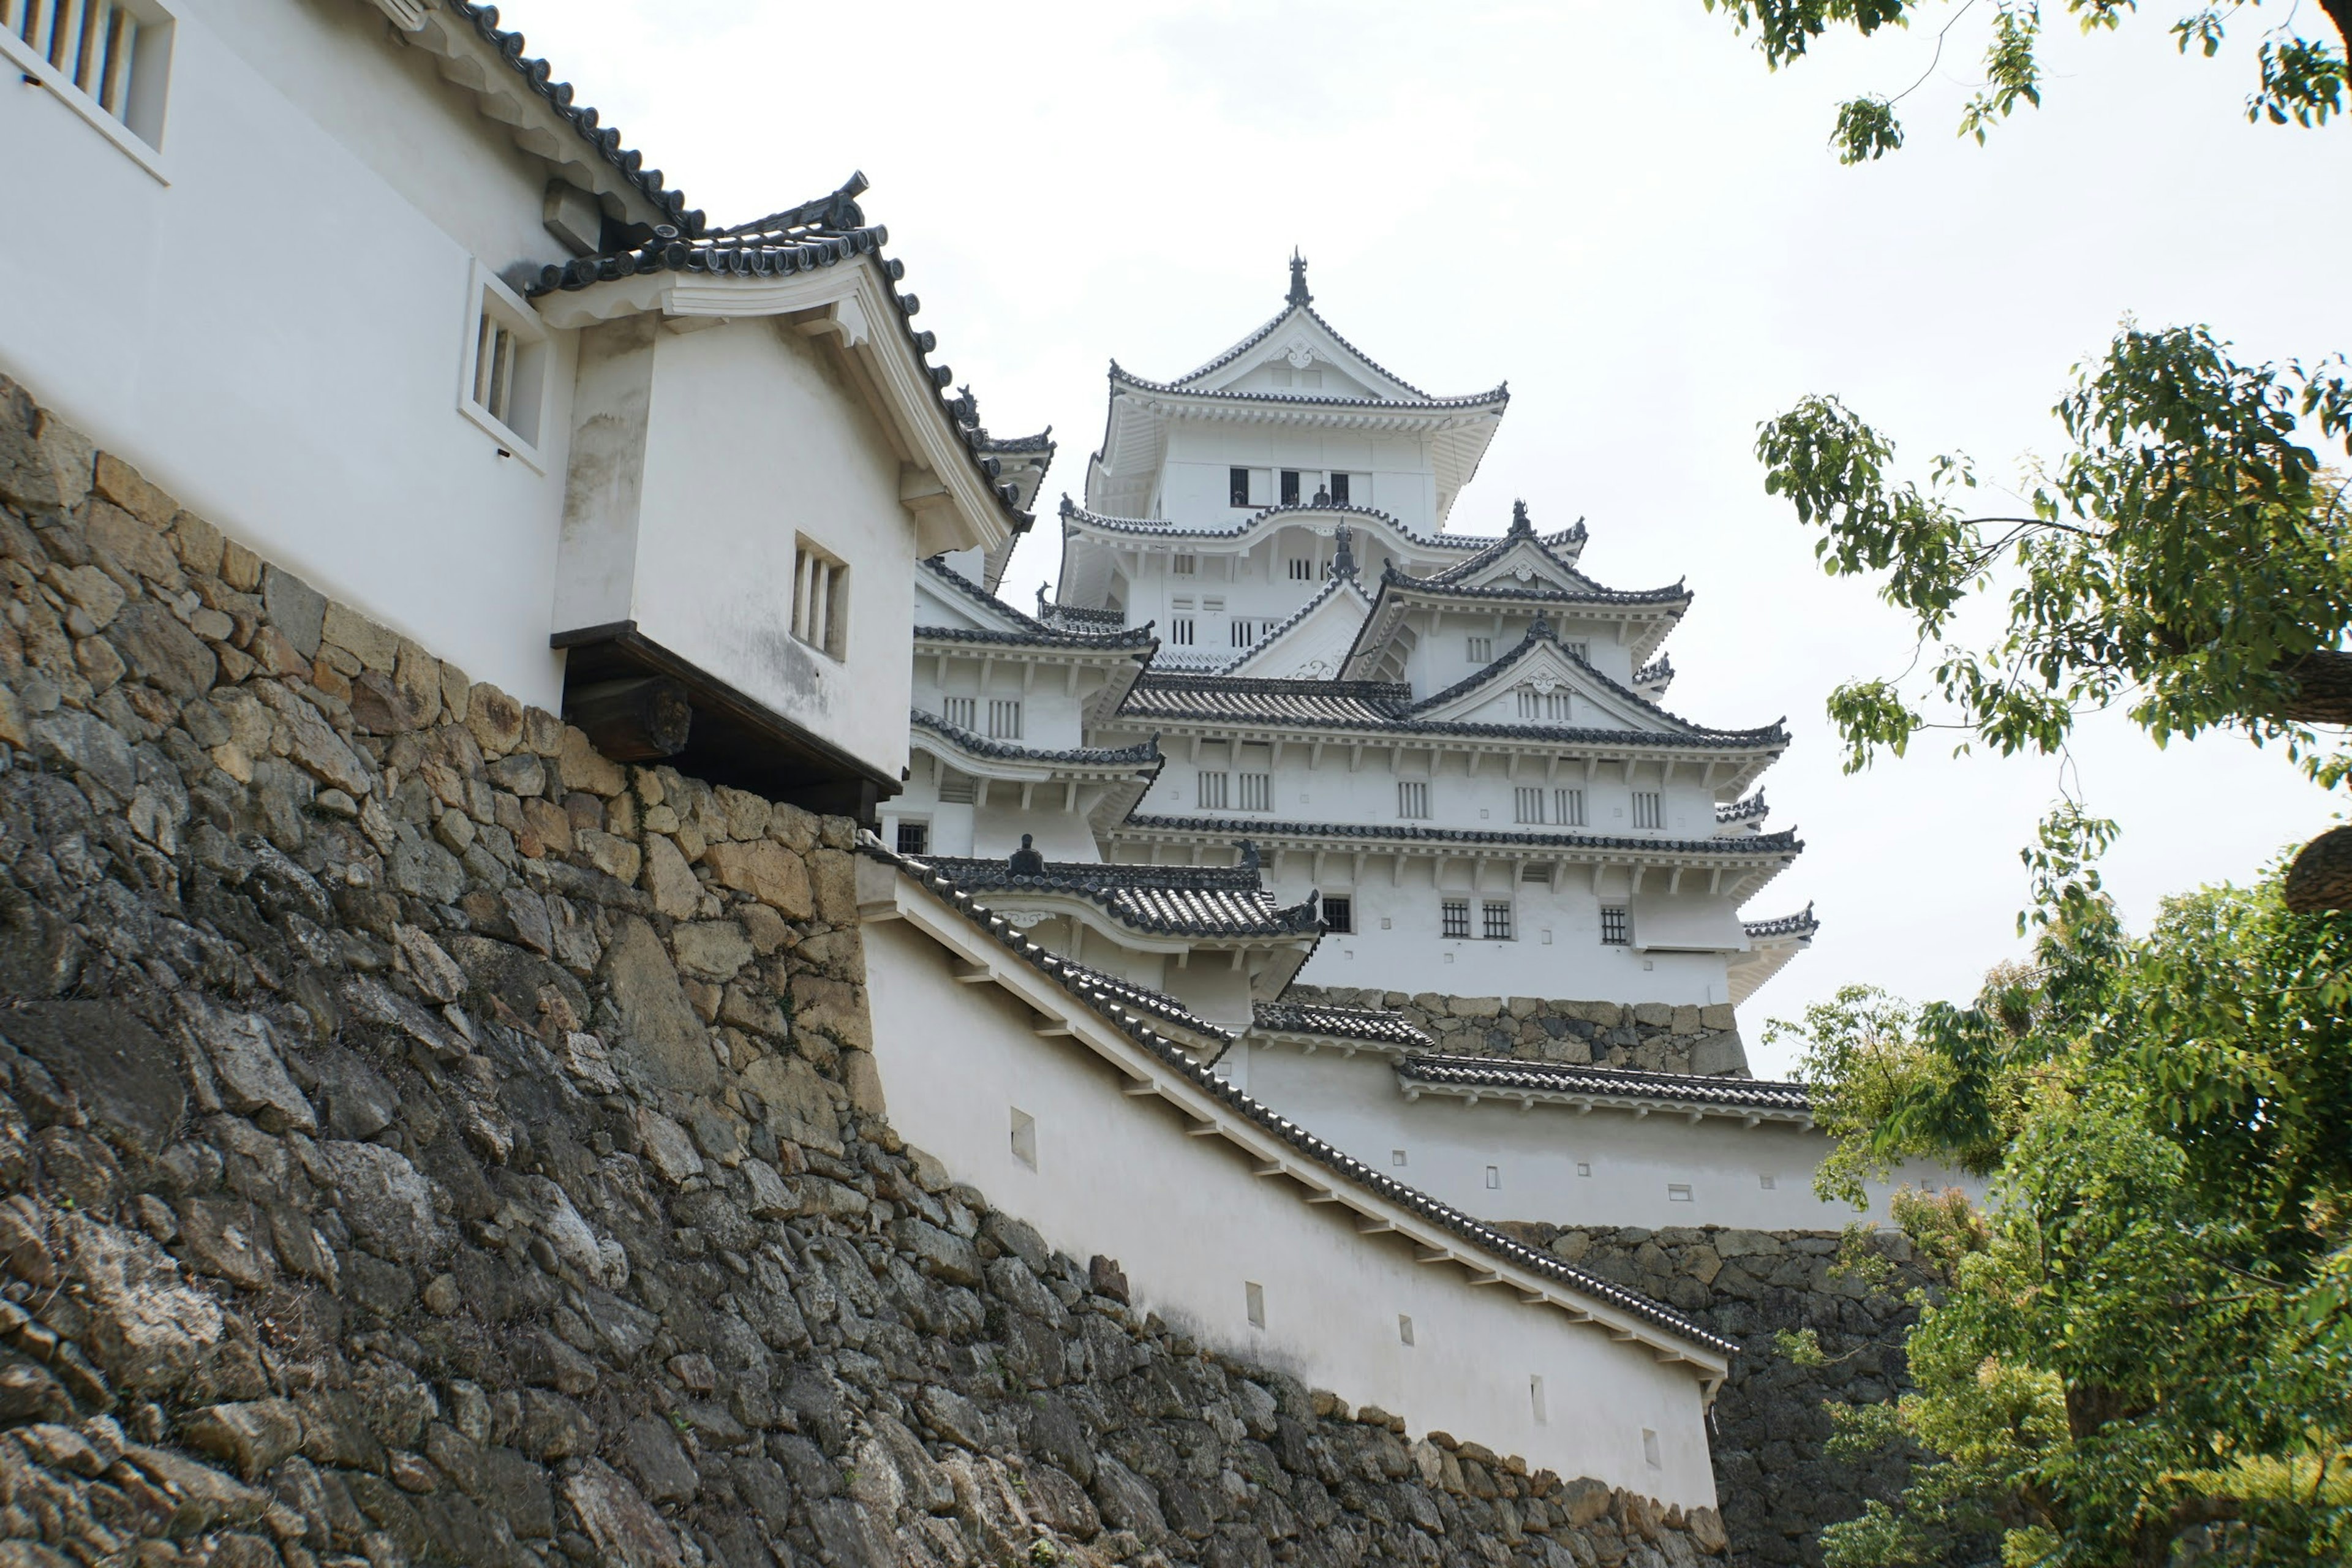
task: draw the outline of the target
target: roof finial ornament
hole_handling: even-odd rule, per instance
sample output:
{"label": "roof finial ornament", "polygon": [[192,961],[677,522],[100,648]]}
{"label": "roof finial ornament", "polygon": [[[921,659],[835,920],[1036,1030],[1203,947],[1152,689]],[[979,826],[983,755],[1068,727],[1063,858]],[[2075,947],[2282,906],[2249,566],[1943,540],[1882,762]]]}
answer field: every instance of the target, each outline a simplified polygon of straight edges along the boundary
{"label": "roof finial ornament", "polygon": [[1513,506],[1513,515],[1509,531],[1512,536],[1532,536],[1534,531],[1526,503],[1523,500],[1515,500]]}
{"label": "roof finial ornament", "polygon": [[1286,302],[1294,306],[1304,306],[1310,303],[1313,297],[1307,285],[1306,279],[1307,262],[1295,247],[1294,253],[1289,261],[1290,281]]}
{"label": "roof finial ornament", "polygon": [[1555,632],[1548,617],[1539,610],[1529,627],[1528,635],[1530,640],[1536,639],[1553,640],[1555,637]]}
{"label": "roof finial ornament", "polygon": [[1245,839],[1237,841],[1237,868],[1254,872],[1259,870],[1261,865],[1258,848],[1253,840]]}
{"label": "roof finial ornament", "polygon": [[1359,570],[1351,550],[1352,530],[1348,524],[1339,523],[1335,530],[1337,549],[1332,566],[1332,574],[1335,578],[1354,579]]}
{"label": "roof finial ornament", "polygon": [[1042,854],[1034,848],[1034,836],[1024,832],[1022,836],[1021,847],[1011,854],[1008,860],[1008,869],[1014,875],[1040,876],[1044,874],[1045,862]]}

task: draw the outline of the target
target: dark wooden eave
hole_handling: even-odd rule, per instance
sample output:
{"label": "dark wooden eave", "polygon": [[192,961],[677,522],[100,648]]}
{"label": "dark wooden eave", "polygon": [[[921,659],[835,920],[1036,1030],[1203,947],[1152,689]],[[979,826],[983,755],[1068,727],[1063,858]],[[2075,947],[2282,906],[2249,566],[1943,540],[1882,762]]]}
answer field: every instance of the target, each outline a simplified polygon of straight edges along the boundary
{"label": "dark wooden eave", "polygon": [[694,713],[686,747],[663,760],[669,765],[708,783],[744,789],[824,814],[852,816],[867,827],[877,826],[878,803],[900,793],[902,783],[703,670],[691,661],[642,635],[631,620],[554,634],[550,645],[567,653],[565,681],[567,718],[572,691],[635,677],[667,677],[685,688]]}

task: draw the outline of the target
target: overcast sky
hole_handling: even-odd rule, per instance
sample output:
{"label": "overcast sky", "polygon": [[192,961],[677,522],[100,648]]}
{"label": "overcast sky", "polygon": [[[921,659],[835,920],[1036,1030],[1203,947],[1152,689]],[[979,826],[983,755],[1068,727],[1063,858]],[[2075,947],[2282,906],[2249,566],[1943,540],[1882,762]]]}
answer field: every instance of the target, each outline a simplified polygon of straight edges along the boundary
{"label": "overcast sky", "polygon": [[[1817,904],[1822,936],[1742,1011],[1759,1073],[1791,1065],[1761,1043],[1762,1023],[1859,981],[1918,998],[1969,995],[1985,967],[2011,954],[2024,884],[2016,852],[2059,785],[2046,760],[1949,759],[1939,743],[1846,777],[1822,703],[1839,679],[1901,669],[1910,640],[1866,584],[1819,575],[1809,533],[1761,490],[1754,427],[1808,392],[1834,392],[1897,439],[1911,462],[1960,448],[2000,483],[2060,438],[2047,410],[2127,313],[2149,326],[2204,321],[2251,358],[2312,360],[2352,346],[2344,277],[2352,249],[2352,132],[2248,126],[2252,31],[2211,62],[2173,53],[2165,6],[2087,41],[2053,16],[2046,103],[1976,146],[1952,134],[1983,46],[1971,15],[1935,64],[1932,29],[1832,47],[1779,76],[1696,0],[1616,4],[949,5],[515,0],[502,15],[717,224],[740,222],[831,189],[856,169],[949,363],[1000,435],[1054,426],[1061,454],[1005,587],[1021,603],[1055,569],[1055,497],[1077,489],[1102,426],[1107,362],[1168,377],[1206,360],[1279,310],[1293,245],[1306,252],[1318,310],[1376,360],[1435,394],[1511,384],[1512,406],[1452,526],[1497,533],[1522,496],[1543,529],[1588,519],[1587,570],[1608,584],[1643,588],[1687,575],[1697,602],[1668,647],[1679,673],[1667,705],[1699,722],[1742,727],[1787,714],[1795,743],[1766,780],[1777,826],[1801,828],[1808,852],[1748,907],[1752,919]],[[2168,890],[2248,875],[2332,819],[2339,802],[2233,735],[2160,751],[2116,720],[2091,724],[2074,756],[2087,804],[2125,825],[2107,878],[2137,923]],[[1868,169],[1840,167],[1825,143],[1839,98],[1914,82],[1905,151]]]}

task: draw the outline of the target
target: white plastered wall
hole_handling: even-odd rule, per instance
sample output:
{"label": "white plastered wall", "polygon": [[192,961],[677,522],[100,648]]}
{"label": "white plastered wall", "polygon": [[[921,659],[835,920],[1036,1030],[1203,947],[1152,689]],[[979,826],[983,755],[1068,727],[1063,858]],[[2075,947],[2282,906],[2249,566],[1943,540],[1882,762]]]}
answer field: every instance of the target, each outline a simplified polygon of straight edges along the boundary
{"label": "white plastered wall", "polygon": [[1811,1189],[1814,1172],[1834,1145],[1826,1136],[1790,1122],[1761,1122],[1750,1129],[1736,1119],[1602,1109],[1581,1114],[1572,1106],[1538,1104],[1527,1110],[1501,1097],[1474,1104],[1446,1095],[1408,1100],[1386,1058],[1284,1047],[1242,1047],[1250,1092],[1354,1156],[1486,1220],[1540,1221],[1563,1226],[1721,1226],[1757,1229],[1837,1230],[1853,1222],[1889,1223],[1888,1199],[1897,1187],[1961,1188],[1981,1201],[1983,1182],[1936,1165],[1904,1166],[1890,1182],[1871,1184],[1867,1210],[1821,1200]]}
{"label": "white plastered wall", "polygon": [[[1399,1237],[1358,1236],[1339,1205],[1311,1205],[1290,1182],[1255,1178],[1241,1155],[1220,1140],[1188,1137],[1172,1110],[1120,1094],[1121,1078],[1076,1042],[1039,1038],[1027,1009],[992,986],[956,984],[940,946],[902,920],[866,927],[877,1059],[897,1131],[1071,1256],[1108,1255],[1122,1263],[1139,1304],[1218,1348],[1286,1370],[1309,1384],[1401,1415],[1413,1434],[1440,1428],[1570,1477],[1586,1476],[1686,1507],[1715,1503],[1700,1382],[1688,1368],[1659,1363],[1653,1351],[1497,1290],[1473,1288],[1457,1267],[1421,1267]],[[1011,1151],[1013,1110],[1034,1118],[1037,1156],[1033,1169]],[[1248,1322],[1245,1286],[1261,1287],[1265,1327]],[[1529,1384],[1542,1377],[1548,1421],[1537,1425]],[[1660,1465],[1644,1462],[1643,1430],[1657,1434]],[[1403,1343],[1399,1318],[1412,1319],[1413,1343]]]}
{"label": "white plastered wall", "polygon": [[180,0],[159,181],[48,91],[13,88],[0,98],[0,210],[38,216],[39,240],[0,247],[0,372],[263,556],[529,702],[558,705],[562,661],[547,646],[571,375],[568,335],[552,338],[539,468],[513,457],[457,409],[474,268],[562,260],[568,253],[538,226],[546,173],[419,60],[406,60],[368,8],[240,0]]}

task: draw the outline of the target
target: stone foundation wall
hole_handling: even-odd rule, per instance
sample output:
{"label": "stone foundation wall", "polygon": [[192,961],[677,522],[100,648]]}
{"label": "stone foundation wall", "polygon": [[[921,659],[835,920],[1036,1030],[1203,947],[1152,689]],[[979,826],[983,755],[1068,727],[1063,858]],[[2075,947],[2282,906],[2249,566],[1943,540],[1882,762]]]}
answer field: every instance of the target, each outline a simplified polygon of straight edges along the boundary
{"label": "stone foundation wall", "polygon": [[1286,992],[1286,1000],[1396,1012],[1433,1037],[1438,1051],[1683,1073],[1748,1076],[1748,1064],[1731,1005],[1683,1005],[1411,994],[1370,988],[1299,986]]}
{"label": "stone foundation wall", "polygon": [[[1907,1294],[1940,1282],[1899,1232],[1873,1236],[1861,1268],[1839,1268],[1842,1233],[1747,1231],[1714,1226],[1659,1230],[1519,1224],[1501,1227],[1601,1276],[1664,1300],[1741,1346],[1714,1409],[1713,1460],[1732,1563],[1741,1568],[1822,1562],[1818,1538],[1822,1526],[1859,1515],[1868,1499],[1892,1500],[1908,1478],[1908,1460],[1897,1454],[1832,1460],[1823,1451],[1831,1431],[1823,1403],[1859,1405],[1889,1401],[1907,1388],[1903,1337],[1917,1318]],[[1775,1350],[1778,1331],[1813,1329],[1826,1364],[1804,1367]]]}
{"label": "stone foundation wall", "polygon": [[525,709],[245,552],[0,383],[0,1564],[379,1568],[409,1563],[889,1567],[985,1563],[1508,1563],[1555,1568],[1688,1568],[1727,1543],[1711,1510],[1687,1516],[1437,1435],[1408,1445],[1400,1422],[1202,1349],[1130,1305],[1116,1262],[1063,1258],[889,1130],[872,1059],[847,823],[604,760],[551,715]]}

